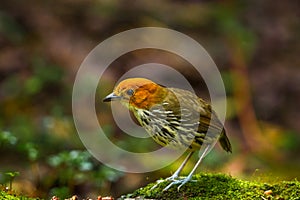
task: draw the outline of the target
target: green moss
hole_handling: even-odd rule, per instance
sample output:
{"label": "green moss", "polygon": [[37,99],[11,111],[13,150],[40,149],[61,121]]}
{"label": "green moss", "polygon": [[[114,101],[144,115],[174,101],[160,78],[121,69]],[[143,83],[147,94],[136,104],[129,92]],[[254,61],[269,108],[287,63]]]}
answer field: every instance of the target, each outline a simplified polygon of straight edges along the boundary
{"label": "green moss", "polygon": [[0,189],[0,200],[37,200],[40,198],[29,198],[24,196],[20,196],[10,191],[1,191]]}
{"label": "green moss", "polygon": [[190,182],[186,184],[178,191],[176,186],[172,186],[169,190],[164,192],[162,191],[170,182],[163,182],[154,189],[150,190],[156,183],[151,183],[145,187],[139,189],[130,194],[122,196],[123,199],[130,198],[134,198],[139,197],[147,199],[189,199],[194,200],[217,199],[265,199],[272,200],[274,199],[283,200],[287,199],[292,200],[300,199],[300,182],[295,180],[296,181],[283,181],[275,184],[271,184],[252,181],[246,181],[235,179],[228,175],[220,174],[198,174],[194,176],[195,182]]}

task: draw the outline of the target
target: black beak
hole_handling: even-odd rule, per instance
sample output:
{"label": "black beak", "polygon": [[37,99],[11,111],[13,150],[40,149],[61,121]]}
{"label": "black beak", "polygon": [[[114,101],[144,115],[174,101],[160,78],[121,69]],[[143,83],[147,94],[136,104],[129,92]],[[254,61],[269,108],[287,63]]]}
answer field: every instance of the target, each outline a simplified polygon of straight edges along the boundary
{"label": "black beak", "polygon": [[116,95],[113,93],[112,93],[108,95],[103,99],[103,102],[108,102],[121,99],[121,97]]}

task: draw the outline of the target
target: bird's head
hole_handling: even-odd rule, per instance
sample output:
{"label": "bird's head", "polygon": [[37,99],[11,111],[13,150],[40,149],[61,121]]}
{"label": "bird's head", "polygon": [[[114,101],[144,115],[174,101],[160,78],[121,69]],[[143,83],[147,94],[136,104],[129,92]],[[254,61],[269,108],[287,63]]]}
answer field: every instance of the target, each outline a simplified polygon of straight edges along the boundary
{"label": "bird's head", "polygon": [[119,101],[127,107],[132,108],[132,107],[144,109],[150,109],[154,104],[161,103],[165,96],[167,95],[166,88],[153,82],[153,81],[143,78],[130,78],[122,81],[115,87],[112,93],[106,96],[103,100],[105,102],[115,101]]}

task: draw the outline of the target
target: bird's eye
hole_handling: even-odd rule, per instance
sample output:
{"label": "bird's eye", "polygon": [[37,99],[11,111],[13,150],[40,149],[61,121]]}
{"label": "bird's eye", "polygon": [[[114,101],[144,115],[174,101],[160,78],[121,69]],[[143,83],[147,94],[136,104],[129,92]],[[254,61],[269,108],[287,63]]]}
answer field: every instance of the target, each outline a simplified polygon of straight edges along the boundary
{"label": "bird's eye", "polygon": [[134,92],[133,89],[129,89],[126,91],[127,95],[132,96]]}

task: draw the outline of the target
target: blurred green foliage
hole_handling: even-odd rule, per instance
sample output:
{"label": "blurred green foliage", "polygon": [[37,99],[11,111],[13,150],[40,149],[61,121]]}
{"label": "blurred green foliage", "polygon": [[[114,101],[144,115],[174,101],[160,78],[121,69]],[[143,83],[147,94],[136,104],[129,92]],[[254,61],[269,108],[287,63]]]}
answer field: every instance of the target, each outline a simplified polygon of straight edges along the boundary
{"label": "blurred green foliage", "polygon": [[24,38],[25,32],[23,28],[20,24],[16,22],[14,18],[7,13],[2,11],[0,11],[0,33],[2,33],[7,39],[16,44],[21,42]]}
{"label": "blurred green foliage", "polygon": [[[12,191],[13,187],[12,189],[12,184],[16,176],[19,176],[19,172],[8,172],[4,173],[0,173],[0,180],[1,188],[2,188],[3,187],[8,188],[6,189]],[[8,186],[10,187],[7,187],[7,185],[8,183],[9,184]],[[0,189],[1,191],[2,189]]]}
{"label": "blurred green foliage", "polygon": [[0,146],[2,147],[6,145],[15,145],[17,141],[17,138],[11,134],[11,133],[7,131],[3,131],[0,135]]}
{"label": "blurred green foliage", "polygon": [[[93,160],[91,155],[86,151],[73,150],[69,151],[60,152],[59,154],[50,156],[47,161],[55,170],[55,176],[55,180],[58,186],[51,189],[50,194],[52,196],[58,196],[62,198],[66,198],[73,195],[72,194],[74,186],[79,185],[83,185],[87,183],[91,183],[95,185],[92,187],[100,188],[104,186],[108,181],[114,182],[123,175],[123,173],[101,165]],[[53,179],[54,177],[50,177]]]}

